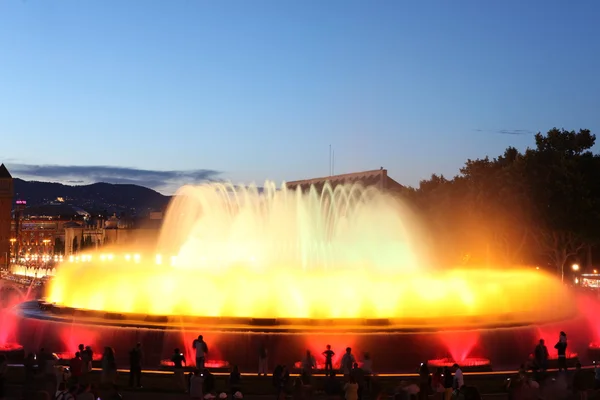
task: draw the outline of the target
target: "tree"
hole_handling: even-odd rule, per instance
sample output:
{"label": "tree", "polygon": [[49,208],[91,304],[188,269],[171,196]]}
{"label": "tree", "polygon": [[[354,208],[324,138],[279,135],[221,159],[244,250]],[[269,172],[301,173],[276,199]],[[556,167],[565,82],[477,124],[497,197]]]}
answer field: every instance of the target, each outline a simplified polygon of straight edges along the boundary
{"label": "tree", "polygon": [[78,252],[78,239],[76,235],[73,239],[72,246],[72,250],[74,254]]}
{"label": "tree", "polygon": [[486,259],[491,262],[512,264],[524,262],[539,262],[541,256],[555,267],[560,276],[564,276],[564,266],[584,248],[600,243],[600,232],[594,228],[600,223],[600,157],[590,152],[596,137],[588,130],[571,131],[552,129],[545,134],[535,134],[535,146],[522,153],[511,146],[499,157],[467,160],[459,175],[451,179],[436,175],[420,183],[419,188],[409,196],[421,212],[434,240],[437,253],[454,260],[461,254],[469,256],[464,258],[479,263]]}
{"label": "tree", "polygon": [[557,271],[561,278],[561,281],[564,281],[564,270],[568,260],[572,257],[576,256],[587,244],[575,233],[566,231],[546,230],[540,229],[537,235],[537,239],[542,252],[547,255],[552,264],[556,267]]}
{"label": "tree", "polygon": [[514,148],[508,147],[502,156],[491,160],[487,158],[467,161],[461,172],[467,183],[468,193],[466,199],[474,234],[479,237],[480,247],[484,247],[485,257],[487,262],[511,264],[521,262],[525,256],[523,252],[528,241],[530,233],[530,211],[531,205],[523,175],[524,164],[522,160],[523,156]]}
{"label": "tree", "polygon": [[594,228],[600,221],[600,196],[600,185],[598,169],[600,165],[600,159],[590,151],[595,142],[595,137],[589,130],[571,131],[561,130],[554,128],[545,135],[539,133],[535,136],[536,148],[528,150],[525,154],[527,181],[534,201],[537,205],[535,219],[537,244],[541,253],[546,255],[560,275],[564,279],[564,268],[569,259],[576,256],[586,245],[597,242],[598,238]]}

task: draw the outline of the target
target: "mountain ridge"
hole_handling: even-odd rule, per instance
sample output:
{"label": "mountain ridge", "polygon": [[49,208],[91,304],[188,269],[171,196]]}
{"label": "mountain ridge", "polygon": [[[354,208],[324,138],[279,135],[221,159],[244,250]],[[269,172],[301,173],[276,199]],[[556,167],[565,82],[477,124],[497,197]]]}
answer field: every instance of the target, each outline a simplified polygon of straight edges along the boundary
{"label": "mountain ridge", "polygon": [[152,189],[143,186],[132,184],[116,184],[100,182],[84,185],[70,185],[56,182],[28,181],[18,178],[14,178],[14,200],[26,200],[28,208],[49,205],[59,203],[80,207],[90,213],[124,213],[134,215],[143,215],[152,211],[163,210],[170,201],[171,196],[166,196]]}

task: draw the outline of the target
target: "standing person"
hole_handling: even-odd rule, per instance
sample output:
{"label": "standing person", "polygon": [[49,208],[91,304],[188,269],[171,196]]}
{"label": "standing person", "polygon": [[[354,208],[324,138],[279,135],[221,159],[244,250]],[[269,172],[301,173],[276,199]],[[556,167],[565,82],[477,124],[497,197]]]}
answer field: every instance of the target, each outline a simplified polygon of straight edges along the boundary
{"label": "standing person", "polygon": [[262,343],[259,348],[258,355],[259,360],[258,361],[258,376],[262,376],[260,375],[262,374],[267,377],[268,363],[268,351],[266,346],[265,343]]}
{"label": "standing person", "polygon": [[105,347],[101,362],[102,374],[102,383],[108,383],[115,384],[117,372],[117,368],[114,350],[110,347]]}
{"label": "standing person", "polygon": [[428,366],[426,362],[421,363],[419,370],[419,399],[423,400],[427,400],[428,398],[431,386],[430,376],[430,372]]}
{"label": "standing person", "polygon": [[335,354],[335,352],[331,350],[331,345],[328,344],[326,347],[326,350],[322,353],[325,358],[325,375],[327,376],[331,374],[333,370],[332,359]]}
{"label": "standing person", "polygon": [[453,366],[454,372],[453,384],[453,388],[458,392],[463,388],[464,384],[464,378],[463,373],[458,364],[456,362]]}
{"label": "standing person", "polygon": [[439,367],[438,367],[432,376],[431,383],[431,387],[433,392],[436,399],[439,400],[443,398],[444,387],[443,380],[443,369]]}
{"label": "standing person", "polygon": [[175,348],[171,360],[174,366],[174,373],[176,384],[185,392],[187,392],[187,387],[183,367],[186,362],[185,356],[181,352],[179,348]]}
{"label": "standing person", "polygon": [[0,354],[0,400],[5,398],[5,378],[8,366],[7,360],[5,355],[4,354]]}
{"label": "standing person", "polygon": [[190,379],[190,395],[191,399],[197,400],[201,400],[203,397],[203,377],[199,369],[196,369],[194,373]]}
{"label": "standing person", "polygon": [[357,394],[359,400],[363,399],[363,395],[365,384],[365,373],[363,369],[359,367],[358,363],[354,363],[353,368],[350,374],[358,385],[358,389]]}
{"label": "standing person", "polygon": [[363,363],[362,368],[364,372],[365,376],[365,388],[370,391],[371,389],[371,378],[373,374],[373,368],[372,359],[369,352],[365,352],[363,358]]}
{"label": "standing person", "polygon": [[358,384],[352,375],[350,375],[349,378],[348,382],[345,384],[344,388],[345,396],[345,400],[358,400],[358,390],[359,386]]}
{"label": "standing person", "polygon": [[234,365],[230,374],[229,380],[229,384],[230,394],[231,399],[234,399],[235,394],[242,391],[242,386],[241,375],[237,366],[235,365]]}
{"label": "standing person", "polygon": [[80,353],[76,352],[74,358],[70,360],[70,365],[71,377],[72,383],[76,383],[74,384],[80,383],[83,373],[83,364]]}
{"label": "standing person", "polygon": [[341,369],[344,376],[348,376],[350,373],[354,364],[356,361],[354,356],[350,347],[346,347],[346,352],[343,356],[341,362]]}
{"label": "standing person", "polygon": [[137,343],[135,347],[131,350],[129,354],[130,362],[130,370],[129,383],[130,387],[136,387],[141,388],[142,363],[143,355],[141,343]]}
{"label": "standing person", "polygon": [[444,396],[444,400],[451,400],[453,391],[453,376],[451,371],[449,367],[445,367],[443,371],[443,378]]}
{"label": "standing person", "polygon": [[305,376],[309,377],[312,376],[312,372],[316,365],[316,362],[310,351],[311,350],[306,350],[306,354],[302,362],[302,373],[306,375]]}
{"label": "standing person", "polygon": [[598,363],[595,361],[593,361],[594,367],[594,375],[595,379],[594,389],[596,390],[600,390],[600,368],[598,368]]}
{"label": "standing person", "polygon": [[208,353],[208,347],[201,334],[193,342],[193,347],[195,350],[196,368],[202,371],[204,370],[205,358]]}
{"label": "standing person", "polygon": [[567,341],[567,337],[565,332],[561,331],[559,336],[559,340],[554,347],[557,351],[558,355],[558,368],[559,372],[565,370],[563,371],[567,371],[566,349],[568,345]]}
{"label": "standing person", "polygon": [[581,368],[581,364],[577,362],[575,372],[573,376],[572,388],[574,393],[579,400],[587,400],[586,377]]}
{"label": "standing person", "polygon": [[539,342],[534,351],[534,364],[533,369],[535,373],[537,382],[540,382],[545,373],[547,369],[549,355],[547,347],[546,347],[544,339],[540,339]]}

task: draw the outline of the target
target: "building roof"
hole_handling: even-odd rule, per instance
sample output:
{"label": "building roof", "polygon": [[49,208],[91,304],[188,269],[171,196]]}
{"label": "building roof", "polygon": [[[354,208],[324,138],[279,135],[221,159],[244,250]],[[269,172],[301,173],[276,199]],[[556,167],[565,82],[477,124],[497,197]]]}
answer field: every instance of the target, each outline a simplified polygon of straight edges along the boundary
{"label": "building roof", "polygon": [[12,177],[8,170],[4,164],[1,164],[0,167],[0,179],[12,179]]}
{"label": "building roof", "polygon": [[367,187],[376,186],[380,189],[385,191],[400,192],[404,191],[406,188],[388,176],[386,169],[380,168],[382,169],[361,172],[330,176],[326,177],[303,180],[288,182],[286,184],[287,188],[292,189],[300,187],[304,190],[308,189],[311,185],[320,188],[328,181],[333,187],[343,184],[350,184],[357,183]]}

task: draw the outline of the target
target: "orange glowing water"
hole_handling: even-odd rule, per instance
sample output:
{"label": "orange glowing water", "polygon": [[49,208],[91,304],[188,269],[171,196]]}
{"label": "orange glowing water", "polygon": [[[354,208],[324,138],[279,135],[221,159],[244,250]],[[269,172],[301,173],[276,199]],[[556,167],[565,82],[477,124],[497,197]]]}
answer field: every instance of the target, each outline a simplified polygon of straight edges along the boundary
{"label": "orange glowing water", "polygon": [[416,324],[457,325],[466,317],[481,317],[477,323],[503,322],[511,313],[511,323],[529,323],[540,320],[568,317],[573,310],[563,287],[554,279],[535,270],[455,270],[442,272],[428,267],[427,250],[421,244],[413,217],[398,201],[376,190],[353,185],[303,192],[277,188],[268,182],[263,193],[255,188],[241,188],[220,184],[182,188],[170,206],[163,226],[159,248],[160,255],[98,254],[87,255],[59,266],[48,292],[48,301],[77,308],[161,315],[182,315],[266,318],[390,318],[404,325]]}

